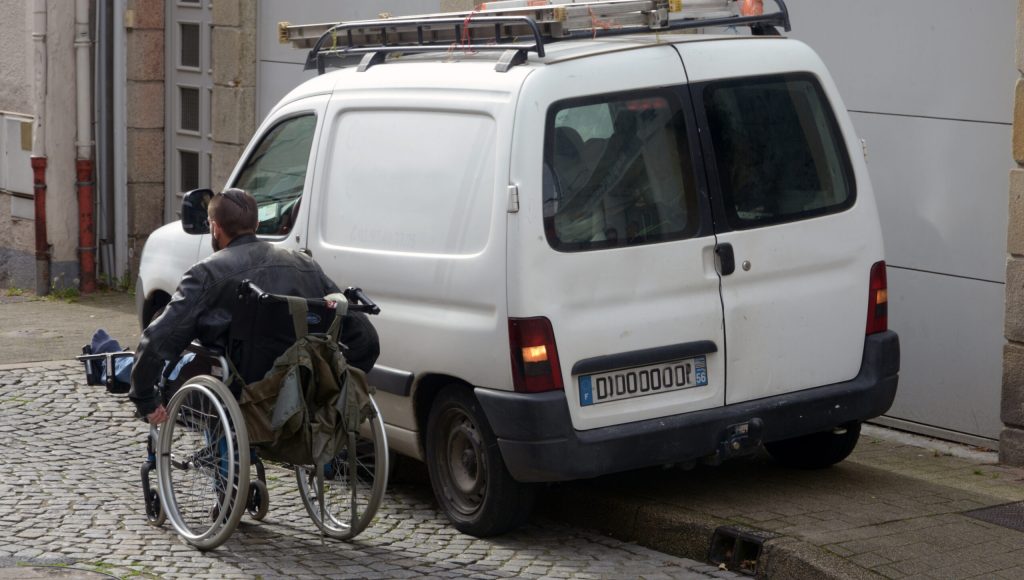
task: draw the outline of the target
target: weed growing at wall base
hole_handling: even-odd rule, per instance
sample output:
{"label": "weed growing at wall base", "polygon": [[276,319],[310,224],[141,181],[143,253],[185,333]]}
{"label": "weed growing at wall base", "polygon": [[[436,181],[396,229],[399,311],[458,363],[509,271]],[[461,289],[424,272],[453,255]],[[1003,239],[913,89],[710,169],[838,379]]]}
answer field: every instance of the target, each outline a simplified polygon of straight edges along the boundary
{"label": "weed growing at wall base", "polygon": [[126,273],[126,274],[120,277],[115,277],[110,274],[103,274],[102,277],[101,286],[110,291],[123,292],[133,296],[135,291],[134,283],[130,275]]}
{"label": "weed growing at wall base", "polygon": [[69,303],[76,301],[80,296],[80,292],[78,288],[79,282],[78,278],[73,279],[71,285],[65,284],[63,274],[53,278],[50,292],[46,297],[51,300],[61,300]]}

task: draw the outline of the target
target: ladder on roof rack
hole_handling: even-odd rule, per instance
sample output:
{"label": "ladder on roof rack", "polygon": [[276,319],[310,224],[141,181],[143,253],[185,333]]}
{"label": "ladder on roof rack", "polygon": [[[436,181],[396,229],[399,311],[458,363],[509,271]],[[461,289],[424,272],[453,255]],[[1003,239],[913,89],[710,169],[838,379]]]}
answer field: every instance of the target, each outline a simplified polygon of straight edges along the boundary
{"label": "ladder on roof rack", "polygon": [[563,0],[506,0],[481,4],[478,10],[347,22],[295,25],[285,22],[279,23],[279,42],[310,49],[305,66],[306,71],[315,68],[322,75],[328,63],[337,66],[350,66],[360,57],[359,71],[383,62],[391,53],[417,53],[450,51],[454,49],[470,52],[503,52],[495,69],[503,72],[526,61],[528,51],[543,57],[545,42],[651,31],[666,31],[724,26],[749,26],[755,35],[778,35],[776,27],[791,30],[788,10],[783,0],[775,0],[779,11],[766,14],[741,15],[736,0],[611,0],[589,1]]}

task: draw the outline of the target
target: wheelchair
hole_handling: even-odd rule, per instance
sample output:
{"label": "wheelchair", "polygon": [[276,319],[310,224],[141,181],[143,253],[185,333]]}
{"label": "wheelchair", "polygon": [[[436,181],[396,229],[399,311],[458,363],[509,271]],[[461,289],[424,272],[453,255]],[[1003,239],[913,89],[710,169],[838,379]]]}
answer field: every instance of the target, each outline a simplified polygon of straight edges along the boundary
{"label": "wheelchair", "polygon": [[[269,499],[265,466],[259,455],[259,445],[250,446],[246,424],[238,400],[242,389],[228,387],[240,383],[232,377],[237,372],[247,383],[262,377],[272,366],[275,359],[296,340],[281,329],[293,327],[287,296],[268,294],[246,280],[239,287],[239,302],[233,313],[227,354],[192,343],[176,365],[168,365],[160,385],[168,418],[161,426],[151,426],[147,439],[147,458],[141,468],[141,481],[146,517],[150,524],[161,527],[167,519],[182,539],[202,551],[216,548],[229,538],[246,512],[258,522],[268,513]],[[367,528],[383,500],[389,471],[387,443],[382,417],[371,393],[361,410],[357,436],[325,467],[320,478],[314,466],[283,464],[293,471],[302,503],[313,522],[324,536],[347,541]],[[337,310],[378,314],[380,309],[356,287],[345,290],[346,303],[306,298],[308,333],[325,333]],[[92,355],[82,349],[88,384],[105,385],[110,392],[127,392],[127,385],[114,383],[114,363],[119,357],[134,356],[130,351]],[[150,475],[156,469],[156,486]]]}

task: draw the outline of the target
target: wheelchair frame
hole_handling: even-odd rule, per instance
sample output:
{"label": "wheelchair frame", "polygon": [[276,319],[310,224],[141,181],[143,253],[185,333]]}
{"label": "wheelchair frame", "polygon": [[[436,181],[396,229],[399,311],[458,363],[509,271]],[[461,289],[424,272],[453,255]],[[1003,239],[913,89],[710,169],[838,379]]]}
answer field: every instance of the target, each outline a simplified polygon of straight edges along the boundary
{"label": "wheelchair frame", "polygon": [[[186,351],[211,362],[211,373],[188,377],[171,393],[166,371],[159,387],[164,396],[169,419],[160,427],[151,425],[147,437],[147,457],[139,471],[146,516],[151,525],[161,526],[168,518],[181,539],[203,551],[218,547],[230,537],[246,510],[254,520],[262,520],[270,507],[265,468],[256,448],[250,448],[247,429],[238,402],[228,387],[232,367],[224,354],[193,342]],[[352,539],[369,525],[383,498],[389,473],[387,441],[383,421],[373,395],[369,395],[370,415],[360,426],[360,435],[356,449],[344,449],[330,465],[322,487],[316,485],[314,470],[308,466],[283,464],[294,471],[300,495],[309,516],[324,535],[339,539]],[[86,354],[75,358],[85,364],[88,384],[104,384],[113,393],[114,359],[135,354],[123,351],[114,353]],[[376,314],[380,309],[357,288],[345,290],[350,309]],[[238,291],[255,293],[259,300],[286,298],[266,293],[245,280]],[[100,360],[105,364],[106,380],[100,381],[90,363]],[[150,474],[156,468],[157,486],[152,485]],[[256,468],[256,479],[250,479],[251,466]],[[335,498],[335,488],[340,488],[340,498]],[[178,447],[195,447],[186,451]]]}

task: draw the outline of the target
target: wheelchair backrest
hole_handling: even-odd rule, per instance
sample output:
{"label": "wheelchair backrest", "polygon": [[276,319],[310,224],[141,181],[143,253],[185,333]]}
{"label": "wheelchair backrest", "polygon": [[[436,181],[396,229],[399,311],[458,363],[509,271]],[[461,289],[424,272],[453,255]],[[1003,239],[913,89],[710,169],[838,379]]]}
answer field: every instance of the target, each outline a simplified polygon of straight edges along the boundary
{"label": "wheelchair backrest", "polygon": [[[295,323],[287,302],[282,300],[262,300],[254,295],[239,297],[232,312],[232,321],[229,333],[228,355],[246,384],[262,379],[277,358],[293,345],[298,337],[295,330]],[[305,317],[308,334],[326,334],[337,312],[334,304],[320,299],[305,299],[307,310]]]}

